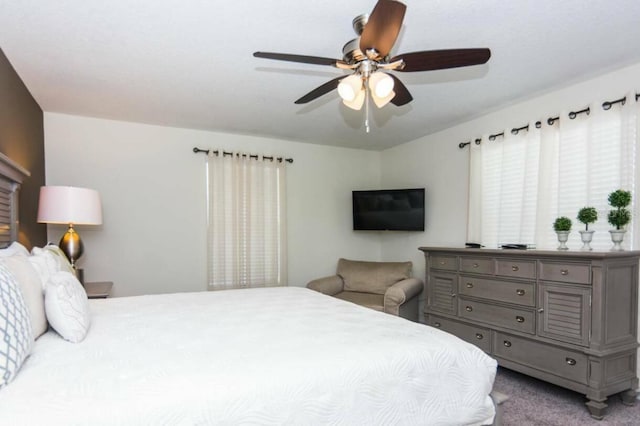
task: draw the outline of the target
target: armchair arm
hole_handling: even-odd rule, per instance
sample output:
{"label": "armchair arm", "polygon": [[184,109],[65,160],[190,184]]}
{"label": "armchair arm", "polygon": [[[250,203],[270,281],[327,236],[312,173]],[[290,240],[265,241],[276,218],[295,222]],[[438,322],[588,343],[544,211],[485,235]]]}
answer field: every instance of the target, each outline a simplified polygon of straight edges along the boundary
{"label": "armchair arm", "polygon": [[310,281],[307,285],[307,288],[311,289],[330,296],[333,296],[343,291],[344,285],[342,278],[338,275],[334,275]]}
{"label": "armchair arm", "polygon": [[417,296],[423,291],[423,285],[422,281],[416,278],[407,278],[409,279],[402,280],[389,287],[385,293],[384,298],[384,312],[398,315],[400,308],[400,306]]}

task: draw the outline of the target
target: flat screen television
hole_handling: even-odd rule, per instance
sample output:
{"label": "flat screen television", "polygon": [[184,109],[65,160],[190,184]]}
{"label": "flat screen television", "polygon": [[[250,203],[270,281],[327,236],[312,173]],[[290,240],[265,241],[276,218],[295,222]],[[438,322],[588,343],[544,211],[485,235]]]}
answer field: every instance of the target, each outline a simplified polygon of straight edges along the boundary
{"label": "flat screen television", "polygon": [[356,191],[352,191],[353,211],[353,229],[375,231],[387,230],[392,231],[424,231],[425,225],[425,188],[403,189]]}

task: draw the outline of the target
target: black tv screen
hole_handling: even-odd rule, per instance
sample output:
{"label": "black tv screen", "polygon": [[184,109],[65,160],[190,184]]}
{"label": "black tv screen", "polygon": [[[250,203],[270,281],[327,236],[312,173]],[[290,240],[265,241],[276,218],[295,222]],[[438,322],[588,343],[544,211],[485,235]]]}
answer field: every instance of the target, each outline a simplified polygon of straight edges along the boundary
{"label": "black tv screen", "polygon": [[420,231],[424,231],[425,225],[425,188],[405,189],[383,190],[353,191],[352,195],[353,205],[353,230],[360,230]]}

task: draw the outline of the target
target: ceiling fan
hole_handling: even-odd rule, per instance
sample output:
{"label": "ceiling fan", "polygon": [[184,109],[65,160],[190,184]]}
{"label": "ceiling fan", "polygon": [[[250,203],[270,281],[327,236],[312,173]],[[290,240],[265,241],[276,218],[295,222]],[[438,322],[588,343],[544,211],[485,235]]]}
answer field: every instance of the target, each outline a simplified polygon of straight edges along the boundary
{"label": "ceiling fan", "polygon": [[344,104],[353,109],[359,110],[370,96],[379,109],[390,102],[398,107],[411,102],[413,98],[406,87],[396,76],[384,71],[411,72],[437,70],[483,64],[489,60],[491,53],[488,48],[455,49],[422,51],[401,54],[393,57],[389,56],[401,28],[406,10],[406,5],[396,0],[379,0],[370,14],[359,15],[353,21],[353,28],[359,37],[348,42],[343,48],[343,60],[322,57],[268,52],[254,52],[253,57],[320,65],[327,65],[354,72],[348,76],[340,76],[323,84],[295,101],[296,104],[305,104],[322,96],[337,88]]}

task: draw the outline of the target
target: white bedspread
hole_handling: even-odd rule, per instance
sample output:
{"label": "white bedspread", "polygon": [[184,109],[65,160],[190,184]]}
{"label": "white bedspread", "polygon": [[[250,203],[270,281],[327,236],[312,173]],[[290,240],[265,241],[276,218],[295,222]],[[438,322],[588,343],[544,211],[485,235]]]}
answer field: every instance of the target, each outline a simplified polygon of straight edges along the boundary
{"label": "white bedspread", "polygon": [[51,330],[37,340],[33,352],[14,381],[0,392],[0,425],[238,425],[455,425],[491,423],[494,411],[490,396],[497,363],[477,348],[439,330],[341,301],[306,289],[291,287],[115,298],[91,301],[92,324],[86,339],[79,345],[65,341]]}

